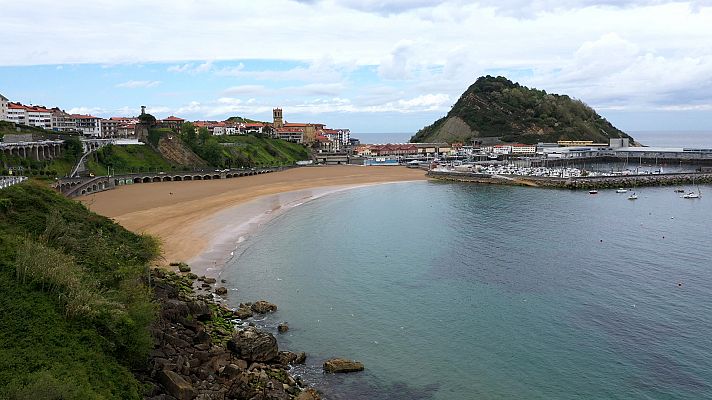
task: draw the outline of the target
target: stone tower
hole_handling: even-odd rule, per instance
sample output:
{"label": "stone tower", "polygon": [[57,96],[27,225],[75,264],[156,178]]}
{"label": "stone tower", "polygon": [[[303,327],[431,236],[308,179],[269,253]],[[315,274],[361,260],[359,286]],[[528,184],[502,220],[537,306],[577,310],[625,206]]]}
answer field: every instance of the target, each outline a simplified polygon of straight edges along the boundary
{"label": "stone tower", "polygon": [[273,125],[275,129],[280,129],[284,127],[283,122],[282,109],[280,108],[276,108],[274,109],[273,110]]}

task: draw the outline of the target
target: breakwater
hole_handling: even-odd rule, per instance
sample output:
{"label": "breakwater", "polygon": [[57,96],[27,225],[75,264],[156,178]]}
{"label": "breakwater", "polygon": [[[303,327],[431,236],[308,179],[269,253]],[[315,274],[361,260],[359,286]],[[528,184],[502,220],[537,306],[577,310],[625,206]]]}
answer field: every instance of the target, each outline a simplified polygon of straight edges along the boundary
{"label": "breakwater", "polygon": [[572,189],[598,189],[624,187],[651,186],[667,186],[712,183],[712,173],[679,173],[609,176],[601,176],[566,178],[544,177],[513,175],[498,175],[462,172],[428,171],[427,176],[434,179],[440,180],[486,184],[495,184]]}

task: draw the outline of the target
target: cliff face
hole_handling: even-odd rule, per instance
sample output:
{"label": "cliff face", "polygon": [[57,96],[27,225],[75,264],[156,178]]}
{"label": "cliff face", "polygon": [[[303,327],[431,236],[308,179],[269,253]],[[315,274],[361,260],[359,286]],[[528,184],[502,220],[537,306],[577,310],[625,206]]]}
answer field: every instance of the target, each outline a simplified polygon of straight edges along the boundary
{"label": "cliff face", "polygon": [[554,142],[561,140],[592,140],[596,142],[608,142],[609,138],[629,137],[580,100],[573,99],[566,95],[550,94],[542,90],[526,88],[503,77],[484,76],[480,78],[464,92],[447,115],[419,131],[411,138],[411,142],[470,142],[475,138],[496,137],[506,142],[521,142],[525,143]]}
{"label": "cliff face", "polygon": [[158,144],[158,149],[162,157],[173,164],[197,167],[206,167],[208,163],[198,156],[175,135],[170,135],[172,136],[161,137]]}

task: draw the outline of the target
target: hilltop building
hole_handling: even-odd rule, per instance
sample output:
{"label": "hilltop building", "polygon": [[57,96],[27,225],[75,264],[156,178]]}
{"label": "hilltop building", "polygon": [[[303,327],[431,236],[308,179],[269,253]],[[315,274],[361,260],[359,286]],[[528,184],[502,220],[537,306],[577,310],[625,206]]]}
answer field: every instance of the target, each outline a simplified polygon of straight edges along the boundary
{"label": "hilltop building", "polygon": [[273,122],[274,136],[281,139],[298,143],[303,143],[307,145],[319,144],[319,148],[325,151],[339,151],[344,147],[350,145],[350,129],[333,129],[327,128],[325,124],[319,123],[295,123],[285,122],[283,118],[283,111],[280,107],[273,109]]}
{"label": "hilltop building", "polygon": [[7,118],[7,112],[8,102],[9,100],[1,94],[0,95],[0,121],[5,121]]}

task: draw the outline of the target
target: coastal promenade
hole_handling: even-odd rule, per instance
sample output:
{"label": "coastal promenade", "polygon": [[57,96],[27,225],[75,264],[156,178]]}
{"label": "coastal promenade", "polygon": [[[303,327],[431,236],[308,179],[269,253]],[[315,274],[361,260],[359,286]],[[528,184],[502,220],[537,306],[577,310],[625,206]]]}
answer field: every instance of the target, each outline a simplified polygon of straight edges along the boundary
{"label": "coastal promenade", "polygon": [[643,186],[664,186],[712,183],[712,173],[678,173],[606,176],[577,177],[565,178],[529,176],[517,175],[499,175],[463,172],[457,172],[429,171],[426,176],[439,180],[488,184],[518,185],[538,187],[572,189],[596,189]]}

